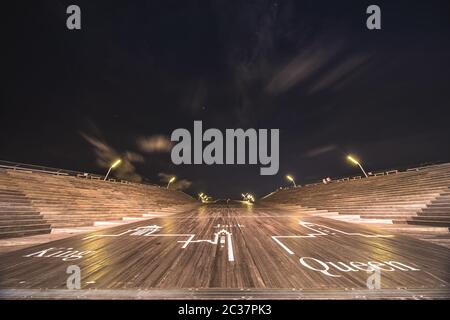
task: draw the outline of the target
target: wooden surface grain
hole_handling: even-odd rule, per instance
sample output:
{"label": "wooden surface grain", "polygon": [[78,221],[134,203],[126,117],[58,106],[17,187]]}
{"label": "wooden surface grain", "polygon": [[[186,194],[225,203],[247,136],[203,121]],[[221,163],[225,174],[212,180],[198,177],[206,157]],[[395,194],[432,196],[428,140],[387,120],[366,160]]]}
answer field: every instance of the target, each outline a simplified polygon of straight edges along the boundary
{"label": "wooden surface grain", "polygon": [[[355,224],[274,209],[270,207],[237,203],[218,205],[205,205],[187,212],[160,218],[156,218],[76,236],[0,255],[0,289],[65,289],[68,276],[66,272],[68,266],[75,265],[81,269],[81,289],[153,290],[158,289],[259,289],[352,290],[367,289],[367,279],[376,272],[365,272],[369,261],[374,265],[381,264],[380,283],[382,289],[432,289],[448,292],[450,277],[450,249],[405,236]],[[63,260],[66,250],[88,252],[81,257]],[[300,262],[302,258],[309,268]],[[394,260],[394,267],[388,264]]]}

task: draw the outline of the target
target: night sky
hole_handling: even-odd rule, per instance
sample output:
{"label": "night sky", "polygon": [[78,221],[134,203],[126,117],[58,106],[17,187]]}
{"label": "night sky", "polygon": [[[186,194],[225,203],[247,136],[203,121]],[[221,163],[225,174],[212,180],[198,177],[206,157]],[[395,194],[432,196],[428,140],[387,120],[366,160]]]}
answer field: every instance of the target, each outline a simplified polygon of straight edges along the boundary
{"label": "night sky", "polygon": [[[0,159],[103,174],[111,160],[119,156],[124,159],[124,165],[113,173],[121,177],[161,184],[173,173],[180,181],[177,186],[192,194],[202,191],[216,197],[239,198],[240,192],[251,192],[260,196],[288,183],[283,176],[288,173],[295,176],[298,184],[360,173],[344,159],[347,153],[355,154],[369,171],[417,165],[430,162],[450,161],[450,58],[450,2],[430,0],[412,1],[329,1],[319,0],[265,1],[195,0],[175,1],[49,1],[39,0],[2,2],[2,22],[1,74],[3,78],[0,115]],[[202,120],[204,128],[280,128],[280,170],[276,176],[259,176],[260,165],[173,165],[165,141],[175,128],[185,128],[193,132],[193,120]],[[366,27],[366,7],[371,4],[380,5],[382,12],[382,30],[369,31]],[[71,4],[80,5],[82,14],[82,30],[71,31],[66,28],[66,7]]]}

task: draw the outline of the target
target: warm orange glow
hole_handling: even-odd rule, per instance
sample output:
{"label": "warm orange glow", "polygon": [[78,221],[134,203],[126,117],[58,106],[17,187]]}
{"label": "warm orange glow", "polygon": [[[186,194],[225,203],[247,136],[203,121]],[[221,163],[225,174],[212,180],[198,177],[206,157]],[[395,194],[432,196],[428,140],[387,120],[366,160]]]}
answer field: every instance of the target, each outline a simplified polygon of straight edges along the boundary
{"label": "warm orange glow", "polygon": [[114,168],[118,166],[122,161],[123,160],[119,159],[115,161],[111,166],[111,168]]}
{"label": "warm orange glow", "polygon": [[349,156],[348,154],[347,159],[356,165],[359,165],[359,162],[354,158],[350,155]]}

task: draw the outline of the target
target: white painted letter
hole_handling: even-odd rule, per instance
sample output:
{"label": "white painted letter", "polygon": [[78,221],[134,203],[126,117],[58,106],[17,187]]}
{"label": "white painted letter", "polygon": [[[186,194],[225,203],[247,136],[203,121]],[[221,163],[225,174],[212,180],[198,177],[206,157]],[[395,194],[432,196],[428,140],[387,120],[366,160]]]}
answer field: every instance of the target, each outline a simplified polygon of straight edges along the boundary
{"label": "white painted letter", "polygon": [[394,261],[390,261],[385,263],[387,264],[402,271],[408,271],[408,269],[412,271],[420,271],[420,269],[417,269],[409,266],[403,263],[398,262]]}
{"label": "white painted letter", "polygon": [[[334,275],[328,272],[329,270],[329,266],[325,263],[317,259],[309,257],[303,257],[301,258],[300,259],[300,263],[306,267],[312,270],[320,272],[328,276],[335,277],[340,277],[340,275]],[[306,259],[310,259],[315,261],[325,268],[323,270],[314,268],[305,262]]]}

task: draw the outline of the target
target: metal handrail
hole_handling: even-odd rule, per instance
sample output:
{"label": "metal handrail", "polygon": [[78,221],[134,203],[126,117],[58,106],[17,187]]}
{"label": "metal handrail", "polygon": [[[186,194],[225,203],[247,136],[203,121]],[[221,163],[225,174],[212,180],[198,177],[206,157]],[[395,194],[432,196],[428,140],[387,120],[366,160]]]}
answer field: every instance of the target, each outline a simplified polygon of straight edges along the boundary
{"label": "metal handrail", "polygon": [[[38,171],[39,172],[55,174],[60,175],[66,175],[87,174],[82,172],[57,168],[42,166],[20,163],[8,161],[0,160],[0,167],[9,169],[18,170]],[[88,174],[91,175],[95,175],[93,174]]]}
{"label": "metal handrail", "polygon": [[[104,181],[101,175],[83,172],[50,167],[20,163],[2,160],[0,160],[0,168],[11,170],[23,171],[45,173],[43,174],[48,174],[64,176],[70,176],[78,178],[94,179],[95,180]],[[119,183],[126,184],[138,184],[133,182],[121,179],[110,178],[105,181],[108,182]],[[142,183],[138,183],[142,185],[157,186],[159,185],[143,182]]]}
{"label": "metal handrail", "polygon": [[[404,168],[403,170],[399,169],[392,169],[369,174],[369,179],[373,177],[388,175],[392,175],[400,173],[408,172],[413,171],[418,171],[430,168],[441,165],[445,165],[446,164],[450,165],[450,163],[443,162],[437,163],[432,163],[410,168]],[[367,179],[360,176],[354,176],[352,177],[340,177],[332,179],[329,183],[336,183],[349,181],[358,179]],[[310,183],[303,185],[306,186],[311,186],[321,184],[320,182],[312,182],[314,183]]]}

